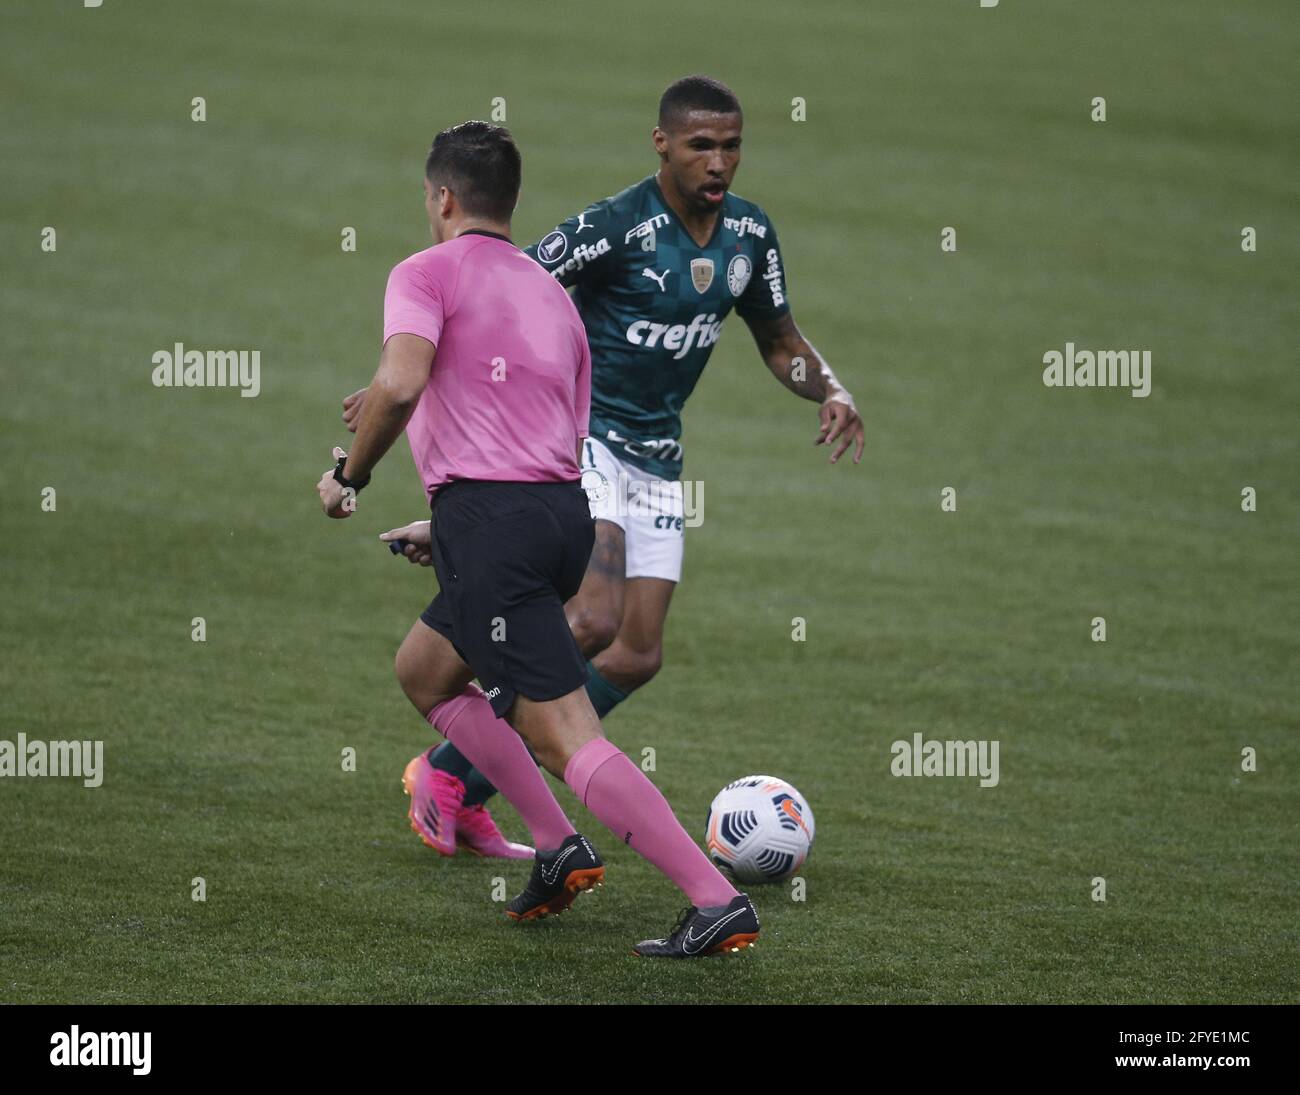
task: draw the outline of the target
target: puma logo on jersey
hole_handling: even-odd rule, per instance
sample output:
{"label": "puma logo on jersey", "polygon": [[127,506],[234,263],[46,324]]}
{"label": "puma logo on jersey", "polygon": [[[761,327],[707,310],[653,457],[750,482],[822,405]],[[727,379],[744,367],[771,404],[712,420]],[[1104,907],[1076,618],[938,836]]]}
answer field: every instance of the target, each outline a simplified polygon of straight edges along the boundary
{"label": "puma logo on jersey", "polygon": [[585,212],[578,215],[578,222],[574,232],[575,236],[581,232],[584,228],[594,228],[595,226],[588,224],[585,220]]}
{"label": "puma logo on jersey", "polygon": [[640,319],[634,322],[625,330],[628,343],[653,349],[662,342],[663,349],[676,351],[673,356],[675,360],[683,358],[693,347],[706,348],[714,344],[720,336],[722,323],[714,313],[695,315],[689,324],[668,325]]}
{"label": "puma logo on jersey", "polygon": [[661,291],[666,291],[666,278],[672,270],[665,270],[662,274],[658,274],[650,268],[645,268],[642,272],[643,276],[647,277],[653,280],[658,284]]}

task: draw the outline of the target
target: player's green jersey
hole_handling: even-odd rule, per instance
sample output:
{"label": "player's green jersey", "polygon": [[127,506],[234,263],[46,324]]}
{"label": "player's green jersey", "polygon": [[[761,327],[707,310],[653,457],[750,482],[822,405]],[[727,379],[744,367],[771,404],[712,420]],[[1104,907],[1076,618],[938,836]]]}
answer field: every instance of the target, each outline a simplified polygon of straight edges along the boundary
{"label": "player's green jersey", "polygon": [[590,206],[525,250],[567,287],[576,287],[575,302],[585,324],[592,357],[591,433],[625,461],[670,481],[680,476],[683,455],[680,414],[701,373],[720,334],[722,322],[733,307],[746,320],[774,319],[789,310],[783,267],[775,230],[761,208],[730,193],[724,196],[712,238],[702,247],[696,244],[676,214],[665,203],[654,175]]}

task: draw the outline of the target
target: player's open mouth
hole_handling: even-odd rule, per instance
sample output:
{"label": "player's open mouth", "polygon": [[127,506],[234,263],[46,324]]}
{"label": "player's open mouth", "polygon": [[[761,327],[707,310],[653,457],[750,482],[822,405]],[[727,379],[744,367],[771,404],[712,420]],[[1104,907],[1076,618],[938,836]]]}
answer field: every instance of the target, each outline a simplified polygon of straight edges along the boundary
{"label": "player's open mouth", "polygon": [[721,202],[727,190],[726,184],[721,182],[707,184],[701,188],[701,192],[706,201],[716,203]]}

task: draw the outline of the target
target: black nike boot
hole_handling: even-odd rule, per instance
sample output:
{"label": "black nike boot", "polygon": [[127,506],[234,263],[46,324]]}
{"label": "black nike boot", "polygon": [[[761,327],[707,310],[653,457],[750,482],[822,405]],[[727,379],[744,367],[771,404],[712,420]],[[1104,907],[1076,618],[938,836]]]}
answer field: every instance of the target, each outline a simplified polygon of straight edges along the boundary
{"label": "black nike boot", "polygon": [[668,938],[646,940],[634,945],[634,953],[642,957],[689,958],[736,952],[753,945],[760,931],[759,921],[751,900],[742,892],[721,910],[708,914],[695,907],[684,909]]}
{"label": "black nike boot", "polygon": [[537,852],[533,862],[532,874],[525,890],[507,905],[507,916],[516,921],[536,919],[560,913],[568,909],[578,894],[603,884],[604,868],[600,858],[590,843],[580,834],[575,833],[565,839],[559,848],[550,853]]}

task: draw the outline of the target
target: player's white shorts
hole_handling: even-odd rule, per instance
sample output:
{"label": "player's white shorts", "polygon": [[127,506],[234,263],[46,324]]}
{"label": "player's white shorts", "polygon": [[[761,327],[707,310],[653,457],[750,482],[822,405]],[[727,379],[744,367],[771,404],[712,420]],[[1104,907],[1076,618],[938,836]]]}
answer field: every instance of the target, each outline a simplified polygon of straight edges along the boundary
{"label": "player's white shorts", "polygon": [[584,439],[582,450],[582,486],[587,493],[593,518],[612,522],[624,530],[626,550],[626,578],[650,577],[680,582],[684,545],[683,487],[680,481],[666,481],[621,460],[601,441],[593,437]]}

